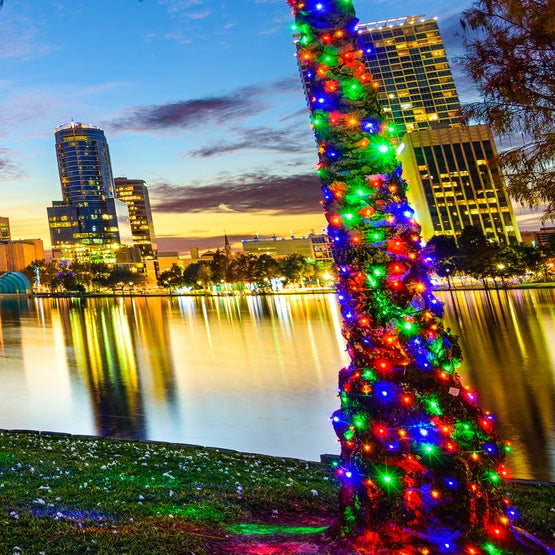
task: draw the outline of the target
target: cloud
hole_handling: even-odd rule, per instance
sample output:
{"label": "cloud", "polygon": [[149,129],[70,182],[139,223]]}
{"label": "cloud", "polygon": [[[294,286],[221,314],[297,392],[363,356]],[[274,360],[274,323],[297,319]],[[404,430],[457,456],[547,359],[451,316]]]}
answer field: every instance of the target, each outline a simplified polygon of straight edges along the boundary
{"label": "cloud", "polygon": [[[181,18],[194,20],[203,19],[209,16],[213,13],[210,9],[196,9],[201,8],[206,4],[203,0],[160,0],[159,3],[167,8],[168,12]],[[196,8],[193,10],[189,9],[191,8]]]}
{"label": "cloud", "polygon": [[210,212],[214,213],[233,212],[247,213],[260,212],[267,212],[277,215],[291,215],[317,213],[321,212],[320,201],[320,183],[316,175],[304,174],[281,176],[262,173],[247,173],[236,177],[222,176],[216,182],[200,186],[173,186],[165,182],[149,187],[154,211],[165,213],[189,213]]}
{"label": "cloud", "polygon": [[[221,235],[209,236],[202,235],[196,236],[157,236],[156,240],[158,247],[158,252],[178,252],[182,253],[194,247],[199,248],[201,251],[207,249],[215,250],[216,248],[224,249],[224,238],[222,233]],[[240,248],[241,241],[247,239],[252,239],[253,235],[243,234],[228,234],[228,240],[234,249]]]}
{"label": "cloud", "polygon": [[210,124],[222,125],[231,121],[247,118],[260,113],[269,108],[267,101],[261,98],[268,95],[268,91],[281,92],[292,90],[297,81],[293,79],[284,79],[264,85],[254,85],[245,87],[221,96],[213,96],[157,105],[133,107],[123,116],[103,125],[114,130],[132,130],[145,131],[176,128],[183,129],[193,128]]}
{"label": "cloud", "polygon": [[23,172],[13,159],[13,154],[9,149],[0,148],[0,181],[7,181],[15,179],[21,177],[23,174]]}
{"label": "cloud", "polygon": [[26,61],[46,55],[55,50],[55,46],[45,43],[41,43],[39,37],[39,31],[30,18],[24,16],[7,10],[5,13],[6,17],[0,17],[0,59],[9,59],[21,61]]}
{"label": "cloud", "polygon": [[219,155],[246,150],[261,150],[294,154],[302,152],[310,152],[314,150],[314,145],[302,144],[306,138],[308,122],[305,127],[293,126],[284,130],[277,130],[266,127],[249,128],[235,131],[239,136],[239,140],[232,142],[223,142],[185,153],[188,156],[203,158],[207,158]]}

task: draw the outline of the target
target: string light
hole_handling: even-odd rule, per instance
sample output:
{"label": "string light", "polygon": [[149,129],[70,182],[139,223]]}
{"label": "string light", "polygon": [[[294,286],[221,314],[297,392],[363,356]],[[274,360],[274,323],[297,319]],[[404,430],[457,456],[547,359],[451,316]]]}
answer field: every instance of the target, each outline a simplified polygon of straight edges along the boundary
{"label": "string light", "polygon": [[431,262],[423,253],[420,230],[406,196],[407,186],[395,157],[395,145],[389,137],[396,131],[391,123],[385,123],[377,97],[378,82],[368,73],[363,56],[376,55],[373,47],[361,48],[355,13],[350,0],[289,0],[300,35],[298,55],[312,109],[312,125],[319,147],[319,172],[333,255],[338,267],[338,296],[351,363],[339,373],[340,408],[331,419],[341,446],[341,461],[336,470],[342,484],[341,503],[344,529],[375,532],[385,544],[397,545],[399,530],[414,531],[406,545],[419,546],[413,553],[500,553],[504,545],[511,546],[511,533],[502,520],[512,518],[497,489],[508,474],[502,463],[507,448],[493,432],[493,418],[477,408],[475,393],[465,388],[455,370],[462,360],[459,345],[441,323],[442,306],[433,294],[430,280]]}

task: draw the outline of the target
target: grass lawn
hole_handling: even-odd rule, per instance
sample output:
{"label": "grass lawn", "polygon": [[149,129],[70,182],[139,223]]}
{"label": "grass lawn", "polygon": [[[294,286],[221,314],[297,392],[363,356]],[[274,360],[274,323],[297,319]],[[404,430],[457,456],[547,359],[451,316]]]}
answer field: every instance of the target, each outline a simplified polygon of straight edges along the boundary
{"label": "grass lawn", "polygon": [[[156,443],[122,441],[32,433],[0,432],[0,554],[144,553],[277,555],[341,553],[322,533],[335,520],[337,508],[337,485],[326,468],[318,463],[206,448]],[[552,546],[555,526],[555,486],[517,483],[510,486],[511,495],[522,514],[517,524]]]}

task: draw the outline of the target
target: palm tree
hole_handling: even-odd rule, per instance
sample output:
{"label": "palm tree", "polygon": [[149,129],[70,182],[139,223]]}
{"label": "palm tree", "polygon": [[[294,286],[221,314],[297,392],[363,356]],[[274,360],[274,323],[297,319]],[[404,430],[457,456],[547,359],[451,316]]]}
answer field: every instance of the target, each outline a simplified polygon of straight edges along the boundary
{"label": "palm tree", "polygon": [[311,122],[317,139],[324,208],[338,276],[337,289],[350,364],[339,372],[340,409],[333,414],[333,424],[341,445],[341,458],[336,470],[340,482],[341,519],[334,530],[366,553],[492,553],[523,552],[510,526],[511,511],[504,501],[501,484],[507,472],[503,464],[507,447],[493,432],[492,418],[478,407],[474,393],[464,386],[456,370],[462,358],[458,343],[441,322],[443,306],[433,295],[429,277],[433,268],[422,252],[420,228],[406,199],[406,186],[377,97],[378,84],[366,70],[356,27],[357,21],[351,0],[288,0],[295,15],[299,38],[297,48],[311,109]]}

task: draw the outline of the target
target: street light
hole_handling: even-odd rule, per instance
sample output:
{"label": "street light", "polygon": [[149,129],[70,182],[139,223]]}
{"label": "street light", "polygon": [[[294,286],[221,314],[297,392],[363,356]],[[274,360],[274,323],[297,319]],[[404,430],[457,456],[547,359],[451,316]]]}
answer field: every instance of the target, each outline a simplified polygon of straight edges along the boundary
{"label": "street light", "polygon": [[504,264],[500,263],[501,264],[497,264],[497,268],[499,269],[501,273],[501,278],[502,286],[504,289],[505,285],[504,280],[504,275],[503,270],[504,270],[506,266]]}

